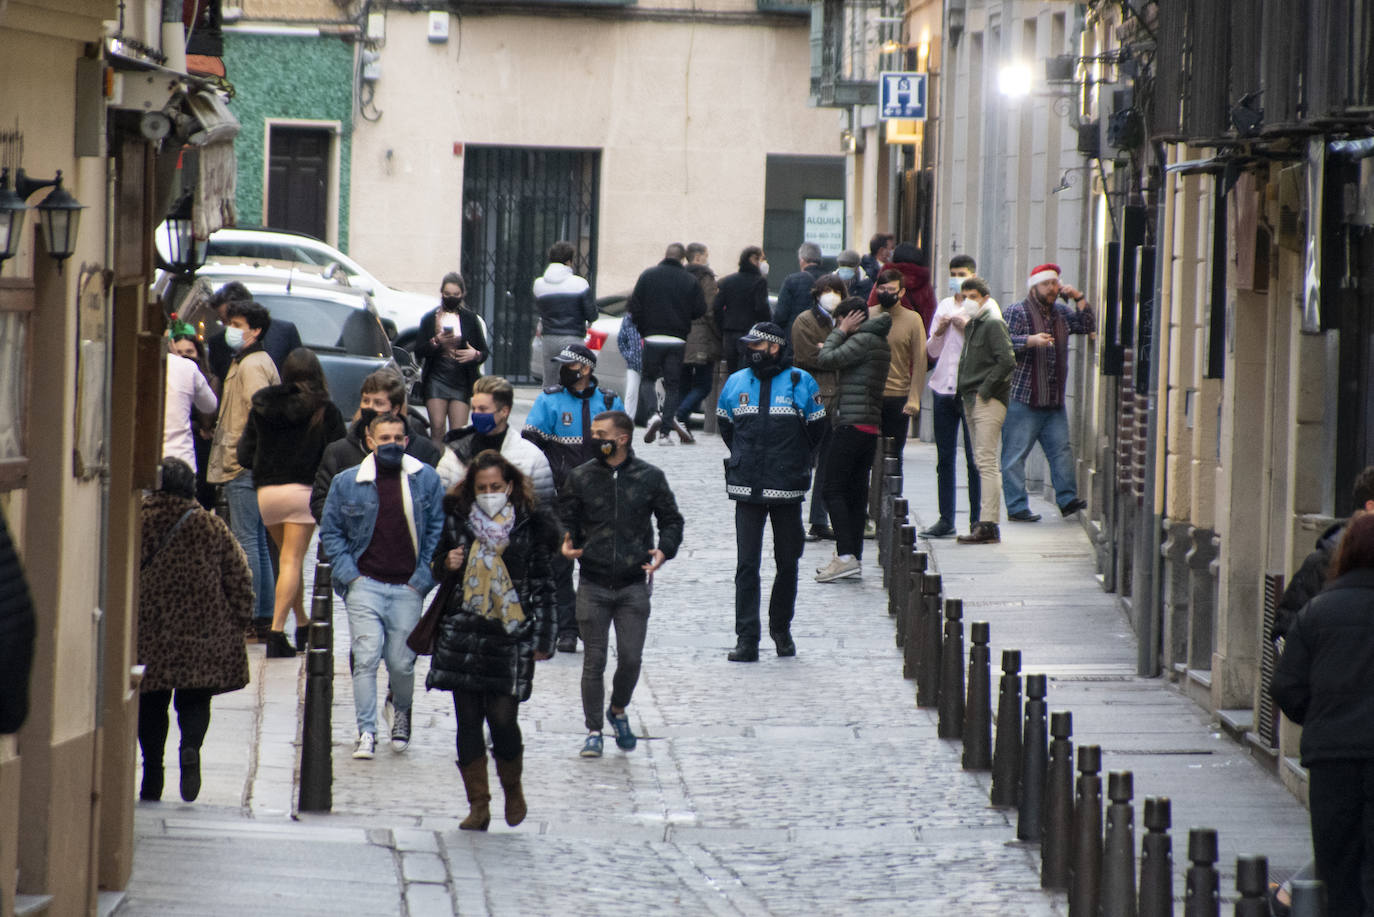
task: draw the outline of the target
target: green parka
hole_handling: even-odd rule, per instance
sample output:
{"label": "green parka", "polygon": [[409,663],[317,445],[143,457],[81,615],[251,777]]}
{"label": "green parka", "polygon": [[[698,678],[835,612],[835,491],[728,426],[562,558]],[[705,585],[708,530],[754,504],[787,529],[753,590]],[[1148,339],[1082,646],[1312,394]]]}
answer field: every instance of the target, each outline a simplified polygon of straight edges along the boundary
{"label": "green parka", "polygon": [[836,395],[832,424],[836,427],[848,425],[880,425],[882,396],[888,373],[891,356],[887,339],[892,326],[892,316],[884,312],[863,322],[852,335],[847,335],[837,328],[831,332],[815,361],[820,369],[837,371]]}

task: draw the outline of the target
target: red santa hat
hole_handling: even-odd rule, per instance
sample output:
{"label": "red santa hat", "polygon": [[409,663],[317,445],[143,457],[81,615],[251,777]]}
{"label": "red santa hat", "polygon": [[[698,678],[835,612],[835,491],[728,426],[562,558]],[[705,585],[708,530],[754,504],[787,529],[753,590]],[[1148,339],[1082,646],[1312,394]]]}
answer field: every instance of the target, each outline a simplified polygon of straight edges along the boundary
{"label": "red santa hat", "polygon": [[1029,278],[1028,283],[1030,287],[1034,287],[1040,283],[1050,280],[1058,280],[1060,276],[1060,269],[1059,265],[1052,263],[1047,263],[1035,267],[1032,271]]}

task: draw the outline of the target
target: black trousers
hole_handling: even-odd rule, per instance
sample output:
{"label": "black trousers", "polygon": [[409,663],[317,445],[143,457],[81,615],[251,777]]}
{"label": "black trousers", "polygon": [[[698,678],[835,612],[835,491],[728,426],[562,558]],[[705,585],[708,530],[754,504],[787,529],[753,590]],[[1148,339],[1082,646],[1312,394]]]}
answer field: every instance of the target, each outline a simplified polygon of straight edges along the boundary
{"label": "black trousers", "polygon": [[681,394],[681,381],[683,361],[685,354],[685,342],[669,344],[645,341],[643,351],[643,379],[649,382],[661,379],[664,389],[664,395],[660,410],[666,430],[670,428],[671,422],[676,416]]}
{"label": "black trousers", "polygon": [[769,611],[769,632],[788,632],[793,617],[798,585],[798,568],[804,545],[801,503],[763,504],[736,502],[735,522],[737,543],[736,594],[736,634],[740,640],[758,644],[761,634],[760,616],[761,584],[760,571],[764,524],[771,520],[774,545],[775,575],[770,594]]}
{"label": "black trousers", "polygon": [[573,583],[574,562],[562,556],[558,551],[550,560],[555,579],[557,611],[557,628],[559,637],[578,634],[578,625],[576,619],[576,595]]}
{"label": "black trousers", "polygon": [[745,348],[742,342],[743,333],[736,331],[726,331],[723,335],[723,354],[727,367],[728,374],[732,374],[742,366],[743,362],[742,352]]}
{"label": "black trousers", "polygon": [[457,752],[459,766],[465,766],[485,756],[486,752],[484,725],[490,728],[493,754],[497,759],[510,761],[520,757],[523,751],[522,736],[518,723],[519,699],[512,695],[501,695],[455,690],[453,694],[457,725]]}
{"label": "black trousers", "polygon": [[937,450],[937,483],[940,520],[953,526],[956,512],[956,471],[959,429],[963,428],[963,442],[968,484],[969,520],[971,524],[980,520],[981,481],[974,457],[969,424],[964,416],[962,399],[957,395],[946,395],[935,393],[933,413],[934,438]]}
{"label": "black trousers", "polygon": [[834,428],[826,458],[825,479],[823,491],[832,526],[835,533],[837,554],[861,558],[869,483],[878,437],[874,434],[862,432],[849,424]]}
{"label": "black trousers", "polygon": [[1326,884],[1328,895],[1328,917],[1367,917],[1374,914],[1374,758],[1316,762],[1309,767],[1310,818],[1317,877]]}
{"label": "black trousers", "polygon": [[826,469],[826,460],[832,433],[830,422],[827,419],[821,441],[816,450],[816,460],[813,476],[813,484],[808,509],[808,521],[811,526],[817,527],[829,525],[829,519],[823,494]]}
{"label": "black trousers", "polygon": [[137,726],[139,743],[145,765],[159,766],[163,763],[165,745],[169,729],[168,704],[174,702],[181,739],[181,747],[200,749],[209,726],[213,692],[207,689],[178,689],[174,690],[148,691],[140,694]]}

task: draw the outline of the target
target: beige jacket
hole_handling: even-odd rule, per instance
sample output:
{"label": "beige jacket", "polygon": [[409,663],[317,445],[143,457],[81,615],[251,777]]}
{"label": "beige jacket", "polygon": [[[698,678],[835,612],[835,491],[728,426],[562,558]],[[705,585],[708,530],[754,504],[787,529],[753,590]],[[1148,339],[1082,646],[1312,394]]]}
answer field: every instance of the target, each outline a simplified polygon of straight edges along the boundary
{"label": "beige jacket", "polygon": [[236,448],[252,409],[252,397],[259,389],[281,382],[274,362],[266,352],[257,350],[231,363],[223,385],[218,422],[209,457],[207,482],[217,484],[236,479],[244,470],[237,460]]}
{"label": "beige jacket", "polygon": [[891,361],[883,393],[884,397],[905,397],[909,407],[919,410],[927,373],[926,330],[920,314],[902,306],[896,306],[890,310],[893,322],[888,341],[891,352]]}
{"label": "beige jacket", "polygon": [[824,370],[819,367],[817,355],[833,328],[833,321],[824,325],[817,313],[818,307],[814,306],[795,318],[791,331],[793,350],[793,365],[810,373],[816,381],[827,415],[833,415],[837,392],[837,373],[832,370]]}

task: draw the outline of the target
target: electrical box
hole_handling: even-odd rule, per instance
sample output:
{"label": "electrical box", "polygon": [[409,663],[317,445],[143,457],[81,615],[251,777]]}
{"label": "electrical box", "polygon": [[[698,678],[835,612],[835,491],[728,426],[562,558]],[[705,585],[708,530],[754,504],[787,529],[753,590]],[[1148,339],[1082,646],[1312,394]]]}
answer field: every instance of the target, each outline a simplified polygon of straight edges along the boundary
{"label": "electrical box", "polygon": [[375,83],[380,79],[382,70],[380,51],[362,50],[360,54],[361,70],[361,80],[367,83]]}
{"label": "electrical box", "polygon": [[386,17],[384,12],[373,12],[368,14],[366,29],[366,36],[369,41],[374,42],[380,42],[385,40],[386,24]]}
{"label": "electrical box", "polygon": [[440,44],[448,42],[450,25],[448,12],[443,11],[430,11],[428,22],[428,40],[432,43]]}

